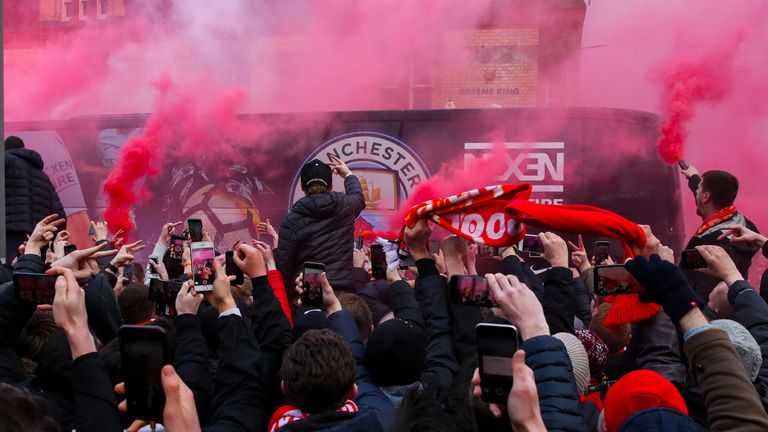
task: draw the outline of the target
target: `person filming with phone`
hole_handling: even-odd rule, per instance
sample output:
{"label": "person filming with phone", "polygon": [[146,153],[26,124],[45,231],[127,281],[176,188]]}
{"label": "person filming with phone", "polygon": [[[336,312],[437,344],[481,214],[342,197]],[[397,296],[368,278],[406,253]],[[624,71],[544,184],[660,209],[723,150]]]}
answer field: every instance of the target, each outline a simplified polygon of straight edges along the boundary
{"label": "person filming with phone", "polygon": [[[308,261],[326,264],[326,272],[335,289],[351,290],[368,281],[355,281],[353,268],[354,230],[354,222],[366,206],[360,182],[343,161],[332,155],[330,165],[315,159],[303,165],[301,169],[301,187],[306,195],[296,202],[290,212],[283,220],[279,233],[278,247],[275,252],[276,264],[286,281],[292,281],[301,271],[304,262]],[[333,173],[344,179],[345,193],[333,191]]]}

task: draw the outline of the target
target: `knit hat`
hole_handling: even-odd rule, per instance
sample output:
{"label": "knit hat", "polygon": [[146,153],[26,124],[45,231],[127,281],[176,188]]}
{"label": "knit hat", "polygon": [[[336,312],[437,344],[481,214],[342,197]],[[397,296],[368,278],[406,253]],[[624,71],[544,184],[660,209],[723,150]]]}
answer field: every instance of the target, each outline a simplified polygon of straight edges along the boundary
{"label": "knit hat", "polygon": [[311,184],[317,182],[329,187],[332,185],[332,170],[330,166],[318,159],[315,159],[303,165],[300,172],[301,182],[302,186],[305,188]]}
{"label": "knit hat", "polygon": [[8,150],[21,148],[25,148],[25,145],[23,140],[17,136],[10,136],[6,138],[4,142],[4,146],[5,150]]}
{"label": "knit hat", "polygon": [[602,340],[594,331],[587,329],[577,329],[575,332],[575,336],[580,340],[586,351],[588,357],[591,377],[592,376],[598,377],[603,371],[606,368],[609,350],[607,346]]}
{"label": "knit hat", "polygon": [[406,321],[399,319],[391,319],[377,326],[372,333],[369,338],[365,354],[365,361],[377,385],[382,386],[405,385],[410,384],[418,380],[424,368],[425,354],[425,337],[422,331]]}
{"label": "knit hat", "polygon": [[688,410],[682,397],[672,383],[654,371],[646,370],[637,370],[626,375],[610,387],[606,395],[604,407],[606,432],[617,432],[625,421],[634,414],[649,408],[668,408],[676,410],[688,416]]}
{"label": "knit hat", "polygon": [[580,394],[584,393],[589,385],[590,381],[590,366],[587,353],[585,348],[577,337],[569,333],[562,332],[552,335],[561,341],[565,346],[571,361],[573,372],[575,377],[578,390]]}
{"label": "knit hat", "polygon": [[744,326],[730,319],[713,320],[710,324],[722,330],[727,334],[733,345],[735,350],[741,361],[751,381],[754,382],[758,375],[762,362],[762,355],[760,347],[754,338]]}
{"label": "knit hat", "polygon": [[619,432],[633,432],[662,431],[691,432],[698,432],[701,430],[692,418],[676,410],[667,408],[654,408],[641,411],[627,418],[620,427]]}

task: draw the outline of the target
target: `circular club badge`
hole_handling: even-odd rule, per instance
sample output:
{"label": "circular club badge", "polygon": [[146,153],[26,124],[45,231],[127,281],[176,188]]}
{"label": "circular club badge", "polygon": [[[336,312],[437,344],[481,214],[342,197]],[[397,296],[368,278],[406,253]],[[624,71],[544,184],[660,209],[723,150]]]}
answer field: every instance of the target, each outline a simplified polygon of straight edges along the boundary
{"label": "circular club badge", "polygon": [[[416,185],[430,177],[430,173],[422,160],[413,150],[400,140],[382,133],[372,132],[353,132],[336,137],[324,143],[307,156],[304,163],[314,159],[329,161],[332,154],[346,163],[361,182],[366,203],[365,219],[373,225],[378,226],[376,219],[383,219],[386,213],[397,210],[400,204],[413,190]],[[300,183],[300,174],[298,170],[293,180],[289,206],[304,196]],[[336,176],[333,182],[333,191],[344,192],[344,181]]]}

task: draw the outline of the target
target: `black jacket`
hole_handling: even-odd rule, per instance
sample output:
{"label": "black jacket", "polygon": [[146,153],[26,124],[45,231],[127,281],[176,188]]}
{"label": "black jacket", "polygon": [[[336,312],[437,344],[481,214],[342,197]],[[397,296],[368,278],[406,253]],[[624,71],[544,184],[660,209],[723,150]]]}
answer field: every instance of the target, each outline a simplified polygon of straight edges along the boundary
{"label": "black jacket", "polygon": [[286,286],[293,286],[296,276],[301,272],[304,262],[309,261],[325,264],[328,277],[335,289],[346,289],[344,282],[354,279],[353,268],[354,222],[365,207],[365,203],[360,183],[356,176],[350,174],[344,181],[346,194],[334,192],[305,196],[295,203],[289,214],[283,219],[279,234],[279,245],[275,252],[276,264],[286,280]]}
{"label": "black jacket", "polygon": [[[44,164],[40,155],[32,149],[18,148],[5,151],[6,211],[6,230],[13,231],[31,233],[37,223],[45,217],[53,213],[58,213],[61,218],[66,216],[58,195],[48,176],[43,172]],[[59,226],[60,230],[65,229],[65,226]]]}
{"label": "black jacket", "polygon": [[563,343],[554,337],[548,336],[538,336],[526,340],[521,347],[526,353],[526,364],[533,370],[540,404],[541,415],[547,431],[585,431],[586,427],[570,359]]}

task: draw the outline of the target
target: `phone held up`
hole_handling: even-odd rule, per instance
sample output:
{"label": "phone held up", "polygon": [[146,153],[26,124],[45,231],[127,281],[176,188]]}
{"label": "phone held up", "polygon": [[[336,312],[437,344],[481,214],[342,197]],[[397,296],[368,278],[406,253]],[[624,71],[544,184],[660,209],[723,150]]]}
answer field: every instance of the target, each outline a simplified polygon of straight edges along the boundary
{"label": "phone held up", "polygon": [[693,269],[706,268],[707,264],[697,249],[686,249],[681,252],[681,256],[680,267],[686,270]]}
{"label": "phone held up", "polygon": [[517,328],[512,325],[481,323],[476,326],[479,371],[481,382],[482,400],[488,403],[506,404],[513,382],[512,358],[519,347],[519,336]]}
{"label": "phone held up", "polygon": [[27,302],[37,304],[52,304],[55,296],[55,283],[58,276],[48,276],[44,274],[15,272],[13,275],[13,284],[20,298]]}
{"label": "phone held up", "polygon": [[226,251],[225,258],[226,256],[225,268],[227,276],[235,276],[235,279],[230,282],[231,285],[241,285],[245,282],[244,275],[242,271],[236,264],[234,258],[234,251]]}
{"label": "phone held up", "polygon": [[162,327],[149,325],[124,325],[119,330],[118,335],[120,339],[122,372],[124,380],[126,400],[129,414],[136,419],[162,421],[165,398],[161,380],[161,371],[163,366],[170,361],[169,350],[166,334]]}
{"label": "phone held up", "polygon": [[187,219],[187,225],[189,233],[189,240],[192,242],[202,242],[202,230],[203,226],[202,224],[202,220],[198,219]]}
{"label": "phone held up", "polygon": [[175,304],[177,295],[182,286],[182,282],[164,280],[156,278],[150,278],[150,283],[148,293],[148,300],[155,302],[155,311],[157,315],[163,315],[171,317],[176,316]]}
{"label": "phone held up", "polygon": [[194,242],[190,244],[192,266],[195,288],[199,292],[205,292],[212,291],[215,277],[213,265],[213,261],[215,256],[214,247],[212,242]]}
{"label": "phone held up", "polygon": [[610,242],[606,241],[596,241],[594,245],[594,252],[593,256],[595,257],[595,263],[600,264],[604,261],[608,259],[610,255]]}
{"label": "phone held up", "polygon": [[643,288],[637,280],[628,272],[623,264],[615,265],[599,265],[594,268],[594,291],[596,295],[604,296],[609,295],[636,294],[644,292]]}
{"label": "phone held up", "polygon": [[518,245],[518,249],[520,252],[524,252],[528,253],[529,257],[539,257],[543,256],[544,252],[544,248],[541,240],[538,235],[534,234],[526,234],[523,238]]}
{"label": "phone held up", "polygon": [[466,275],[453,275],[450,280],[450,299],[452,303],[457,304],[482,307],[498,307],[491,298],[491,293],[486,278],[481,276]]}
{"label": "phone held up", "polygon": [[370,247],[370,259],[371,265],[372,277],[376,279],[386,279],[387,268],[386,255],[383,245],[379,244],[372,244]]}
{"label": "phone held up", "polygon": [[325,264],[310,262],[305,262],[303,274],[303,286],[302,284],[303,293],[301,299],[302,305],[317,308],[321,308],[323,304],[323,296],[321,280],[321,275],[325,270]]}
{"label": "phone held up", "polygon": [[176,260],[180,260],[183,258],[184,248],[184,243],[187,239],[183,236],[173,235],[171,238],[169,248],[169,254],[170,258]]}

